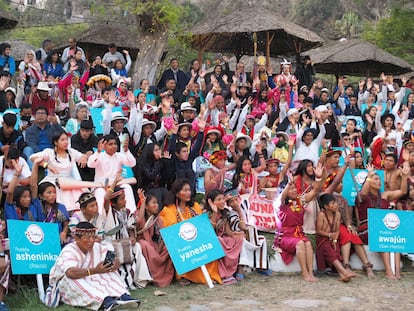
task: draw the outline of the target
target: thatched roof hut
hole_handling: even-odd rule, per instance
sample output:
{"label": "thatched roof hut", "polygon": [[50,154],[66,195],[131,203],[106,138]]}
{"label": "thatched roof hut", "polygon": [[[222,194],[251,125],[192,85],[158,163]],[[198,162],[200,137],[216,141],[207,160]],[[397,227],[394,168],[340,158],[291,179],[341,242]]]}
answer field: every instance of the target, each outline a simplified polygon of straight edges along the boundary
{"label": "thatched roof hut", "polygon": [[15,27],[18,23],[18,21],[7,12],[2,9],[0,9],[0,29],[10,29]]}
{"label": "thatched roof hut", "polygon": [[[252,72],[254,65],[254,56],[251,56],[245,55],[241,57],[239,61],[244,63],[246,72]],[[270,61],[270,65],[272,68],[274,73],[278,73],[280,69],[280,62],[283,59],[279,58],[271,58]],[[237,60],[235,56],[234,56],[228,59],[228,61],[229,67],[231,71],[236,71]],[[207,73],[211,72],[214,70],[215,64],[215,62],[209,69],[208,67]]]}
{"label": "thatched roof hut", "polygon": [[407,73],[413,70],[408,62],[393,55],[368,42],[356,39],[344,40],[315,49],[307,51],[302,55],[309,55],[314,63],[317,72],[322,73],[336,74],[337,75],[344,74],[360,76],[368,76],[379,75],[383,72],[387,74],[400,74]]}
{"label": "thatched roof hut", "polygon": [[270,46],[270,56],[295,54],[318,46],[323,43],[323,39],[313,32],[286,19],[276,12],[258,6],[250,8],[245,8],[215,17],[209,17],[195,26],[191,31],[192,35],[192,47],[201,51],[217,51],[225,53],[233,53],[238,59],[243,55],[254,55],[253,33],[257,34],[257,46],[258,50],[265,52],[267,47],[265,43],[269,42]]}
{"label": "thatched roof hut", "polygon": [[[84,49],[88,59],[98,55],[103,56],[108,50],[108,45],[113,42],[117,47],[119,51],[128,50],[132,59],[135,60],[139,50],[139,37],[137,33],[135,33],[131,27],[126,27],[120,24],[103,23],[101,24],[91,24],[89,29],[76,38],[78,45]],[[57,44],[55,48],[62,51],[67,45],[67,41]]]}

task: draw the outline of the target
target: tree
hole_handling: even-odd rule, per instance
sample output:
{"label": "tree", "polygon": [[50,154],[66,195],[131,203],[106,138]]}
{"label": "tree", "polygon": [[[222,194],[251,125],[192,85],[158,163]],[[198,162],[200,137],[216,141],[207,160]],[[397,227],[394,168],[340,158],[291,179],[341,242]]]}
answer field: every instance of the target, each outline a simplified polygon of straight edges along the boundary
{"label": "tree", "polygon": [[161,60],[167,44],[168,34],[170,29],[179,30],[179,22],[183,12],[183,8],[169,0],[115,0],[115,4],[127,14],[135,19],[135,24],[138,29],[140,40],[138,44],[139,49],[132,76],[135,88],[140,80],[144,78],[148,79],[150,83],[154,83],[158,66]]}
{"label": "tree", "polygon": [[390,53],[407,60],[409,63],[414,64],[414,57],[413,53],[414,49],[414,10],[401,8],[393,8],[389,18],[384,18],[375,23],[370,24],[363,33],[363,38],[374,43]]}
{"label": "tree", "polygon": [[347,12],[349,13],[344,14],[340,20],[336,20],[335,25],[335,29],[341,37],[344,37],[349,39],[352,38],[359,36],[363,29],[363,25],[359,17],[356,13],[352,12]]}
{"label": "tree", "polygon": [[[294,21],[299,24],[320,34],[323,34],[330,37],[330,29],[332,29],[333,24],[335,20],[339,19],[343,12],[343,8],[340,4],[340,0],[333,0],[329,1],[329,3],[325,0],[301,0],[293,3],[293,6],[290,14]],[[327,27],[327,25],[331,25],[331,27]]]}

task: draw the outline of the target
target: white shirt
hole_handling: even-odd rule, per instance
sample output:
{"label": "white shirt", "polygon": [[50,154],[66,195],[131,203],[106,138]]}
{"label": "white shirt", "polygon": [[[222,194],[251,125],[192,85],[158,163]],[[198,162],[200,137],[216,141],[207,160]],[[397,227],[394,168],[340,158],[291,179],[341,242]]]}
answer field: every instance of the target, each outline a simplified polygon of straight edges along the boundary
{"label": "white shirt", "polygon": [[87,165],[91,168],[95,168],[95,182],[99,182],[104,183],[107,177],[110,185],[113,182],[119,171],[123,165],[130,167],[134,167],[136,164],[136,160],[129,150],[125,153],[117,152],[111,156],[104,152],[100,153],[96,152],[89,157]]}
{"label": "white shirt", "polygon": [[[18,178],[18,180],[26,179],[27,178],[31,176],[31,172],[29,167],[27,163],[24,158],[20,157],[19,158],[18,163],[23,166],[22,171],[22,172]],[[10,182],[13,178],[13,177],[17,170],[9,168],[5,168],[5,170],[3,180],[3,185],[6,184],[10,183]],[[4,156],[0,156],[0,174],[2,174],[3,166],[3,162]],[[3,189],[4,193],[8,189]]]}

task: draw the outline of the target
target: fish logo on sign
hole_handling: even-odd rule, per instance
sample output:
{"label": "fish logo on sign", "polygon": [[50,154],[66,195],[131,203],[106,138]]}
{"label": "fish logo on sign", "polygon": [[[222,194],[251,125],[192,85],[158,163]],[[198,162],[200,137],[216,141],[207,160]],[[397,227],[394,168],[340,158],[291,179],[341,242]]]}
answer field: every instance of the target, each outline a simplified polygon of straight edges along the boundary
{"label": "fish logo on sign", "polygon": [[355,177],[355,179],[359,185],[362,185],[365,181],[367,177],[368,173],[366,171],[362,171],[358,173]]}
{"label": "fish logo on sign", "polygon": [[197,229],[193,224],[189,223],[185,223],[180,226],[179,233],[178,235],[184,240],[189,242],[195,240],[197,237]]}
{"label": "fish logo on sign", "polygon": [[397,214],[393,213],[387,213],[383,219],[383,222],[386,227],[391,230],[396,230],[400,225],[400,220]]}
{"label": "fish logo on sign", "polygon": [[30,242],[35,245],[39,245],[43,242],[44,238],[44,233],[41,227],[35,224],[32,224],[27,227],[25,234],[25,235],[29,241]]}

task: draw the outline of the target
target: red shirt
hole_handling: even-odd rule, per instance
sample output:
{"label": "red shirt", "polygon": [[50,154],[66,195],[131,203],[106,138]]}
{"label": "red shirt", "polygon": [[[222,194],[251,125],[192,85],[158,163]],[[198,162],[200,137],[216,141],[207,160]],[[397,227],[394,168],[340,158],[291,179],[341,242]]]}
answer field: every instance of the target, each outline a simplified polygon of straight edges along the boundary
{"label": "red shirt", "polygon": [[54,114],[55,108],[55,100],[49,96],[48,97],[46,100],[41,99],[37,93],[33,95],[32,103],[31,108],[32,106],[32,114],[34,115],[37,108],[40,107],[45,107],[47,110],[49,115]]}

